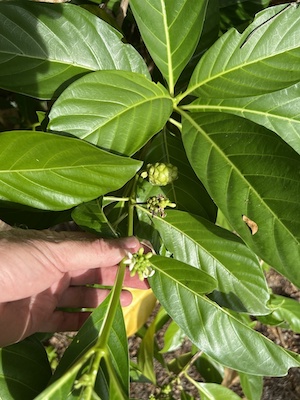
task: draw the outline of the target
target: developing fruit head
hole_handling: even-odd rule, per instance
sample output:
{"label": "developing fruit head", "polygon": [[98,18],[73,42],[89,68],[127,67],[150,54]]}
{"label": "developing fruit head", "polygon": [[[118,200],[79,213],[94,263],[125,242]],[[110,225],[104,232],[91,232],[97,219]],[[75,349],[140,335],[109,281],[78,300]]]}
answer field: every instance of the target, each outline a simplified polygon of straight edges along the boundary
{"label": "developing fruit head", "polygon": [[153,185],[156,186],[165,186],[169,184],[178,178],[178,168],[170,163],[158,163],[158,162],[154,164],[148,164],[147,167],[147,172],[144,172],[140,175],[144,178],[148,177],[149,182]]}
{"label": "developing fruit head", "polygon": [[153,216],[159,216],[163,218],[166,216],[165,209],[167,207],[175,208],[176,204],[171,202],[169,199],[160,194],[161,195],[155,196],[153,196],[147,199],[147,207],[151,212]]}

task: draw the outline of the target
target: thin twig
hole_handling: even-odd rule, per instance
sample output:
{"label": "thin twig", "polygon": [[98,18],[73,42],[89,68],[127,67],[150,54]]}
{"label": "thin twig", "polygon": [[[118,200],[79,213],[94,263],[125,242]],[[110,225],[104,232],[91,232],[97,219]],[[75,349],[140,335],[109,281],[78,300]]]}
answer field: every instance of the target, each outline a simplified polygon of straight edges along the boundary
{"label": "thin twig", "polygon": [[129,0],[121,0],[121,1],[118,13],[116,19],[117,24],[121,27],[125,18],[126,18],[128,6],[129,4]]}

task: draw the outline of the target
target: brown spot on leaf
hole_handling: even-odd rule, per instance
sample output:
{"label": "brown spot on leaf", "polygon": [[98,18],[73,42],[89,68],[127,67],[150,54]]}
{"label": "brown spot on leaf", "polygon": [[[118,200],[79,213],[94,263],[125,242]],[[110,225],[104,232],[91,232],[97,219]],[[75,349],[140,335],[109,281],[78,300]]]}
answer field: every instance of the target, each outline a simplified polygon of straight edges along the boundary
{"label": "brown spot on leaf", "polygon": [[252,235],[256,234],[258,230],[258,225],[253,221],[251,219],[244,215],[242,215],[242,218],[243,220],[247,225],[250,230]]}

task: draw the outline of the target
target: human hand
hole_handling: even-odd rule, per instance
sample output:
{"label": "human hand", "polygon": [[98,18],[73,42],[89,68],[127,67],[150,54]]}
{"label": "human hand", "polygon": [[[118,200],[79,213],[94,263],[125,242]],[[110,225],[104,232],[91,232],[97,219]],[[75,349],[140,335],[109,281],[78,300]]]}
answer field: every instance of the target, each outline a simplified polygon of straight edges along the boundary
{"label": "human hand", "polygon": [[[83,238],[79,232],[48,232],[12,230],[0,233],[0,347],[19,341],[36,332],[50,332],[78,330],[90,314],[77,312],[68,313],[56,309],[60,307],[78,308],[82,307],[93,308],[98,306],[104,299],[110,291],[91,288],[84,285],[95,283],[113,286],[118,264],[128,251],[133,253],[137,251],[141,245],[135,237],[109,240]],[[125,275],[124,286],[144,289],[148,288],[147,282],[141,282],[137,276],[131,278],[128,270]],[[123,306],[130,304],[132,295],[127,291],[123,291],[121,295],[121,302]]]}

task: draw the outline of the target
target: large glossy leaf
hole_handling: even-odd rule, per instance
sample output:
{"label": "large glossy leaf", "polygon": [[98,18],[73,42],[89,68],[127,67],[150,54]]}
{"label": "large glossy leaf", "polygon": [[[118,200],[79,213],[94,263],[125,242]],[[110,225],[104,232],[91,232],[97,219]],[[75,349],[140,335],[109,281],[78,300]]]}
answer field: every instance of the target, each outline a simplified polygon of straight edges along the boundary
{"label": "large glossy leaf", "polygon": [[[298,265],[300,254],[300,223],[299,219],[300,211],[299,195],[300,191],[300,177],[299,173],[300,157],[283,141],[273,133],[262,127],[251,122],[238,117],[221,114],[206,114],[185,114],[183,121],[183,141],[190,161],[196,173],[231,225],[255,253],[297,285],[300,286],[300,271]],[[251,230],[242,216],[257,224],[258,229],[257,233]]]}
{"label": "large glossy leaf", "polygon": [[278,376],[285,375],[290,367],[300,365],[299,356],[291,352],[287,352],[262,335],[242,323],[225,310],[190,286],[189,282],[184,276],[180,277],[173,274],[173,260],[160,257],[152,257],[151,263],[156,272],[149,280],[151,286],[158,300],[170,315],[197,347],[205,352],[213,359],[228,367],[250,374],[266,376]]}
{"label": "large glossy leaf", "polygon": [[197,99],[192,104],[185,107],[184,108],[194,112],[223,112],[238,115],[251,120],[269,129],[274,131],[284,140],[300,154],[300,123],[299,108],[300,86],[298,83],[285,89],[264,95],[251,97],[223,99]]}
{"label": "large glossy leaf", "polygon": [[120,71],[100,71],[90,74],[76,81],[66,89],[53,106],[49,116],[49,129],[67,132],[84,139],[103,148],[129,155],[134,153],[139,149],[156,133],[161,129],[168,119],[172,111],[172,101],[165,88],[150,81],[142,75],[130,72]]}
{"label": "large glossy leaf", "polygon": [[162,238],[165,246],[173,255],[177,259],[202,270],[218,280],[218,288],[212,293],[212,298],[219,303],[236,310],[253,314],[265,314],[271,311],[265,306],[269,298],[268,288],[261,268],[256,257],[243,243],[237,236],[200,217],[183,212],[170,210],[164,219],[158,217],[154,217],[154,224]]}
{"label": "large glossy leaf", "polygon": [[149,163],[154,164],[157,162],[166,163],[170,163],[178,168],[178,178],[168,185],[161,187],[154,186],[145,180],[140,182],[137,193],[139,202],[145,202],[149,197],[160,194],[163,194],[176,204],[176,208],[182,210],[190,212],[201,216],[215,222],[217,208],[193,170],[186,156],[181,138],[176,137],[166,130],[156,136],[147,148],[147,152],[144,158],[145,166]]}
{"label": "large glossy leaf", "polygon": [[[0,349],[0,398],[7,400],[30,400],[36,397],[46,386],[52,374],[48,359],[43,345],[38,340],[33,337],[30,337],[19,343]],[[3,325],[0,329],[4,329]]]}
{"label": "large glossy leaf", "polygon": [[195,69],[187,91],[199,97],[210,97],[221,98],[240,97],[258,95],[271,92],[285,88],[299,81],[300,77],[299,61],[300,53],[300,43],[298,39],[300,34],[300,10],[292,7],[286,10],[257,29],[252,36],[247,37],[254,29],[274,15],[285,6],[278,6],[258,14],[259,16],[247,29],[242,35],[233,29],[224,34],[207,52],[202,58]]}
{"label": "large glossy leaf", "polygon": [[152,57],[168,83],[171,95],[173,93],[175,84],[180,74],[186,65],[193,53],[197,45],[201,33],[207,5],[207,0],[178,0],[174,1],[158,0],[131,0],[130,5],[137,23],[143,39]]}
{"label": "large glossy leaf", "polygon": [[22,204],[41,209],[62,210],[95,198],[121,187],[134,175],[139,168],[141,163],[135,160],[110,154],[90,144],[75,138],[65,137],[47,133],[26,131],[12,131],[0,133],[0,199]]}
{"label": "large glossy leaf", "polygon": [[122,37],[120,33],[103,21],[82,8],[68,4],[52,5],[24,1],[18,2],[0,2],[0,87],[13,91],[41,98],[51,98],[61,85],[81,74],[97,70],[110,69],[119,69],[139,72],[149,77],[146,65],[142,59],[132,46],[122,43]]}

